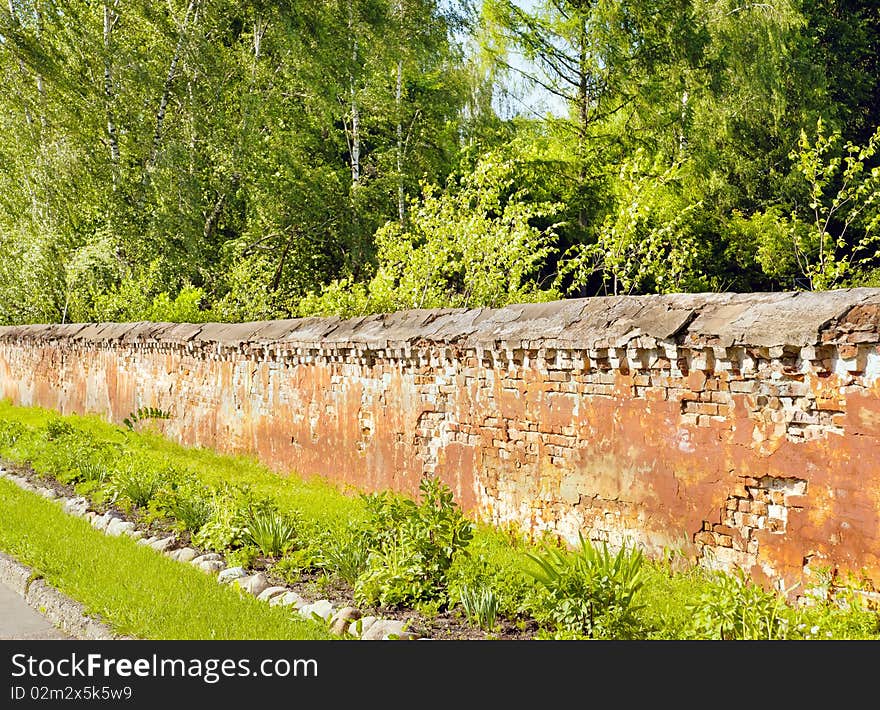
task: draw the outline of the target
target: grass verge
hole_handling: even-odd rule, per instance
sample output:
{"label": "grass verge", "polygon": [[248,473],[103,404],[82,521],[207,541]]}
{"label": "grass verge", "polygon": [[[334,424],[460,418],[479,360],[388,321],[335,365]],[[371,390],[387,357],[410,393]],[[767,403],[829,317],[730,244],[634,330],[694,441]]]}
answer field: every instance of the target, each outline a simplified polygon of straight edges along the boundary
{"label": "grass verge", "polygon": [[218,584],[215,579],[196,569],[169,559],[125,537],[110,537],[93,529],[85,520],[68,516],[57,504],[19,488],[11,481],[0,479],[0,548],[31,568],[59,591],[84,604],[88,613],[99,615],[116,633],[147,639],[262,639],[313,640],[330,638],[329,633],[317,624],[294,617],[288,608],[273,607]]}

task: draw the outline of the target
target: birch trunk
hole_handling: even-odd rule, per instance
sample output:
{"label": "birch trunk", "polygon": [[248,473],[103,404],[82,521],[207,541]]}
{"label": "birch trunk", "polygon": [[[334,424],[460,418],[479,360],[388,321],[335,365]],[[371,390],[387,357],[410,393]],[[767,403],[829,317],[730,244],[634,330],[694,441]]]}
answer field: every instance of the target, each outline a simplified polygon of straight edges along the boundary
{"label": "birch trunk", "polygon": [[[18,27],[18,21],[13,0],[8,0],[8,10],[13,26]],[[27,103],[24,103],[24,111],[25,119],[29,129],[33,129],[34,124],[32,115]],[[20,58],[18,61],[19,70],[23,77],[27,77],[28,73],[24,63]]]}
{"label": "birch trunk", "polygon": [[111,35],[114,26],[118,19],[118,15],[116,11],[118,7],[118,0],[114,1],[112,9],[106,2],[103,6],[103,43],[105,56],[104,61],[104,89],[106,104],[107,131],[113,169],[113,181],[115,186],[118,178],[117,173],[120,157],[117,130],[113,110],[115,95],[112,76],[112,58]]}
{"label": "birch trunk", "polygon": [[398,210],[399,220],[402,225],[405,220],[405,198],[403,168],[403,154],[404,150],[403,141],[402,110],[402,94],[403,64],[402,59],[397,62],[396,95],[396,114],[397,118],[396,131],[396,157]]}
{"label": "birch trunk", "polygon": [[156,116],[156,125],[150,155],[147,166],[151,168],[155,166],[161,141],[163,125],[172,84],[176,75],[177,68],[188,32],[191,21],[197,9],[197,0],[190,0],[186,12],[183,23],[179,31],[176,45],[165,81]]}
{"label": "birch trunk", "polygon": [[357,97],[355,75],[355,70],[358,60],[358,43],[354,35],[354,17],[353,4],[348,2],[348,28],[352,43],[352,61],[349,72],[349,84],[351,119],[351,164],[352,186],[357,187],[360,181],[360,118]]}

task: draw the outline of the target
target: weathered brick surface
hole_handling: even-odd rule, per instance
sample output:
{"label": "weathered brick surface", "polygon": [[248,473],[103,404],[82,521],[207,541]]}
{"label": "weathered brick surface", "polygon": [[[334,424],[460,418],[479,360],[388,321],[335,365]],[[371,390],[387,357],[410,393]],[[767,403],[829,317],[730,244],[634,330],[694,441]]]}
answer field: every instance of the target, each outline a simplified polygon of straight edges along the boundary
{"label": "weathered brick surface", "polygon": [[551,530],[573,541],[580,532],[613,545],[638,541],[651,554],[680,547],[711,567],[743,566],[759,579],[788,587],[803,581],[807,562],[863,572],[880,584],[880,289],[854,289],[822,293],[716,294],[597,298],[489,309],[415,311],[345,320],[336,318],[205,325],[152,323],[41,325],[0,328],[0,395],[22,405],[39,405],[67,412],[97,412],[117,423],[143,405],[170,411],[173,418],[155,424],[182,443],[255,453],[276,469],[319,475],[366,490],[392,488],[414,494],[423,471],[443,477],[467,510],[493,523],[515,523],[532,532]]}

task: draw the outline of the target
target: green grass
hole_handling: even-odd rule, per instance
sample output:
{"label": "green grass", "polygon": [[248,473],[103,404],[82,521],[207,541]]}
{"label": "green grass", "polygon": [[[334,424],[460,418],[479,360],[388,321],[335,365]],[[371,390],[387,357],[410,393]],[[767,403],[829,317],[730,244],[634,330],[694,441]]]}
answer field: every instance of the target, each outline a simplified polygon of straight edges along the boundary
{"label": "green grass", "polygon": [[86,520],[65,514],[58,504],[19,488],[10,481],[0,478],[0,549],[32,568],[58,590],[83,604],[89,614],[97,614],[117,633],[147,639],[266,639],[311,640],[331,638],[327,630],[317,624],[298,619],[290,609],[274,607],[219,584],[216,579],[192,567],[169,559],[125,537],[110,537],[92,528]]}
{"label": "green grass", "polygon": [[[97,441],[118,446],[144,463],[159,466],[170,464],[191,471],[208,486],[218,486],[223,483],[247,485],[257,494],[272,497],[282,511],[298,511],[306,519],[313,521],[319,529],[341,530],[348,522],[361,519],[366,511],[358,495],[347,494],[328,482],[318,478],[305,480],[293,472],[282,474],[269,468],[251,456],[222,454],[210,449],[185,447],[149,430],[131,431],[93,416],[70,415],[63,417],[77,430],[92,435]],[[17,422],[31,429],[44,429],[49,421],[60,417],[56,411],[35,407],[18,407],[5,400],[0,402],[0,422]],[[1,451],[6,458],[21,464],[33,463],[35,470],[40,471],[39,458],[45,453],[46,443],[43,438],[27,435],[14,446]]]}

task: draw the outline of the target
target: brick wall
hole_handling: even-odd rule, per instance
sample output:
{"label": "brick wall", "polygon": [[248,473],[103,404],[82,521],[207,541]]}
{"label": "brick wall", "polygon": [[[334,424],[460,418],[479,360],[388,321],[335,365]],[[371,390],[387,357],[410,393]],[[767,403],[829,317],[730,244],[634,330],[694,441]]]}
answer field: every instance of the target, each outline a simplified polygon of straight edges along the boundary
{"label": "brick wall", "polygon": [[461,505],[484,520],[577,538],[578,531],[614,546],[633,540],[653,555],[679,548],[711,567],[745,567],[757,580],[806,590],[810,571],[821,567],[865,573],[880,586],[880,289],[855,289],[822,293],[714,294],[596,298],[490,309],[413,311],[354,319],[306,319],[236,324],[83,324],[0,328],[0,395],[22,405],[39,405],[67,412],[96,412],[117,423],[143,405],[170,411],[173,418],[155,424],[177,441],[233,452],[251,451],[277,470],[321,476],[365,490],[390,488],[414,494],[423,471],[440,476],[452,487]]}

